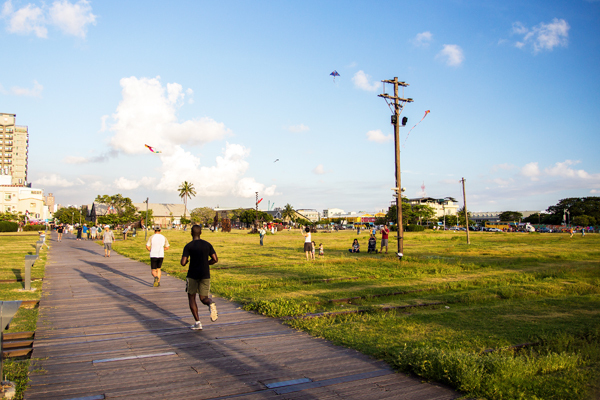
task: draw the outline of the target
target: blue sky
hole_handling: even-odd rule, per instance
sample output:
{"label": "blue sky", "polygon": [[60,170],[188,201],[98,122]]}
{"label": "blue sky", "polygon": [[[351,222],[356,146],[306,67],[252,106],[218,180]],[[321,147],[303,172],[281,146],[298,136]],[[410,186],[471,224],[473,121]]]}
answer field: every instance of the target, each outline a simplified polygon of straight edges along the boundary
{"label": "blue sky", "polygon": [[[255,193],[279,207],[290,203],[296,208],[340,208],[350,211],[387,209],[394,184],[394,146],[389,109],[381,97],[381,80],[397,78],[410,84],[403,94],[415,100],[402,111],[409,124],[400,130],[402,179],[408,197],[421,197],[423,182],[427,196],[462,198],[460,178],[466,178],[468,208],[473,211],[542,210],[566,197],[598,196],[600,192],[599,128],[600,1],[332,1],[181,1],[173,3],[59,0],[52,2],[11,0],[1,3],[0,34],[5,56],[0,75],[0,112],[17,113],[17,124],[30,127],[29,181],[54,195],[61,204],[90,203],[96,195],[122,193],[136,202],[179,202],[176,189],[186,179],[198,189],[189,206],[253,207]],[[406,140],[407,131],[422,118],[426,110],[432,111]],[[159,155],[147,151],[144,143],[163,151]],[[335,69],[342,75],[334,80],[328,74]]]}

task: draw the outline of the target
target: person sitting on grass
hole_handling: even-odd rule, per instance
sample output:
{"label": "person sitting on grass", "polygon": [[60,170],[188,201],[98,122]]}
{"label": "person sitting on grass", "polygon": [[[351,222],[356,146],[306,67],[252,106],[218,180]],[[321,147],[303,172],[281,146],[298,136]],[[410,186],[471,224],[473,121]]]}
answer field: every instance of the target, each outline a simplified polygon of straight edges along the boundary
{"label": "person sitting on grass", "polygon": [[377,244],[376,243],[376,239],[374,234],[371,234],[371,235],[368,241],[368,253],[375,252],[373,253],[377,254],[377,250],[376,248]]}
{"label": "person sitting on grass", "polygon": [[352,246],[353,247],[349,249],[349,252],[354,253],[359,253],[360,251],[360,246],[357,239],[354,239]]}

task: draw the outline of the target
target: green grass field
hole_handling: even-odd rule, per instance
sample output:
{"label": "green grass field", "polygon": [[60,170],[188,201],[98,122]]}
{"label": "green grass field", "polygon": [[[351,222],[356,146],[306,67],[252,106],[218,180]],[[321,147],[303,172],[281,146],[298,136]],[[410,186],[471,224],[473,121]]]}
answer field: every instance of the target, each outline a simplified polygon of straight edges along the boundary
{"label": "green grass field", "polygon": [[[9,280],[24,279],[25,274],[24,267],[24,255],[36,254],[35,244],[39,237],[37,232],[21,232],[19,233],[0,233],[0,272],[0,280]],[[41,296],[42,280],[31,281],[32,291],[24,291],[24,282],[0,282],[0,300],[39,300]],[[4,369],[7,379],[17,383],[17,393],[15,399],[22,399],[25,388],[28,380],[27,376],[29,365],[29,359],[21,359],[19,360],[4,360]],[[38,308],[22,306],[14,317],[7,332],[35,331],[38,312]],[[43,278],[47,255],[47,250],[45,246],[40,252],[40,257],[34,264],[31,271],[31,278]]]}
{"label": "green grass field", "polygon": [[[204,233],[202,237],[212,243],[219,256],[219,263],[213,266],[211,284],[212,293],[240,303],[247,309],[274,317],[291,317],[311,313],[360,312],[284,320],[291,326],[384,360],[399,370],[453,386],[470,397],[492,399],[587,399],[598,395],[600,369],[600,235],[575,236],[569,239],[568,234],[471,233],[471,245],[467,245],[464,233],[437,232],[405,233],[404,261],[398,262],[394,256],[395,245],[388,255],[352,254],[347,251],[356,236],[355,232],[313,233],[313,240],[324,245],[325,257],[307,263],[302,247],[303,239],[298,230],[265,236],[265,247],[260,247],[258,236],[240,230],[229,233]],[[172,247],[166,254],[163,271],[184,279],[188,269],[179,266],[182,248],[191,238],[188,232],[164,231]],[[115,250],[133,259],[149,263],[143,235],[113,244]],[[362,250],[366,251],[368,234],[358,236]]]}

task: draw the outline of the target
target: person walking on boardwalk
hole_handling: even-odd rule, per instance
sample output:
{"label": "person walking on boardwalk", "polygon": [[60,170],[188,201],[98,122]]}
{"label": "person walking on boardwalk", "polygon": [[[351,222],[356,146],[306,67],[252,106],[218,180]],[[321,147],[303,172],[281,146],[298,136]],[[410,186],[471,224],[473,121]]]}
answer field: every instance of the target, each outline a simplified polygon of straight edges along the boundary
{"label": "person walking on boardwalk", "polygon": [[380,253],[384,252],[383,251],[383,247],[385,246],[386,252],[385,250],[386,255],[388,251],[388,241],[389,231],[388,227],[384,225],[381,230],[382,236],[381,246]]}
{"label": "person walking on boardwalk", "polygon": [[110,253],[112,249],[112,244],[115,240],[113,233],[110,229],[108,225],[106,226],[105,227],[105,231],[103,235],[103,241],[105,253],[105,257],[110,257]]}
{"label": "person walking on boardwalk", "polygon": [[62,241],[62,238],[64,230],[65,229],[63,224],[60,224],[57,228],[58,242]]}
{"label": "person walking on boardwalk", "polygon": [[195,324],[189,327],[194,330],[202,330],[202,325],[199,319],[196,298],[196,294],[198,294],[201,302],[209,308],[211,321],[216,321],[218,317],[216,305],[209,296],[210,284],[210,265],[215,265],[218,261],[218,257],[212,245],[208,242],[200,238],[202,231],[201,225],[194,225],[191,229],[192,241],[187,244],[184,248],[180,264],[184,267],[188,262],[190,263],[187,275],[186,291],[188,295],[189,306],[195,320]]}
{"label": "person walking on boardwalk", "polygon": [[146,249],[150,251],[151,265],[151,272],[154,279],[153,287],[157,287],[160,286],[161,273],[161,269],[164,258],[164,251],[169,249],[170,245],[166,237],[161,234],[161,227],[157,225],[154,229],[155,234],[151,236],[148,240],[146,244]]}

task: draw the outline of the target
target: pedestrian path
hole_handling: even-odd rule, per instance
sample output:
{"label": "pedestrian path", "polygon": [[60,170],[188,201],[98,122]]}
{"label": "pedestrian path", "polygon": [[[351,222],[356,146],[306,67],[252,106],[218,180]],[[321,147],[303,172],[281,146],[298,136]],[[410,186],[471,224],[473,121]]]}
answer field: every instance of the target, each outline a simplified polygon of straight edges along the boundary
{"label": "pedestrian path", "polygon": [[57,242],[54,235],[46,268],[30,373],[30,385],[25,394],[25,399],[230,399],[451,399],[460,397],[456,392],[394,372],[385,364],[361,354],[287,327],[277,320],[241,310],[236,304],[216,297],[220,319],[210,323],[208,309],[201,306],[200,315],[204,328],[201,332],[188,329],[194,321],[189,310],[183,281],[163,274],[160,287],[155,289],[148,265],[128,259],[113,252],[111,258],[105,258],[102,247],[90,241],[76,241],[72,235],[65,235],[62,242]]}

